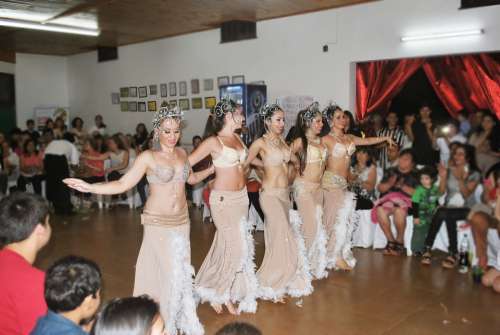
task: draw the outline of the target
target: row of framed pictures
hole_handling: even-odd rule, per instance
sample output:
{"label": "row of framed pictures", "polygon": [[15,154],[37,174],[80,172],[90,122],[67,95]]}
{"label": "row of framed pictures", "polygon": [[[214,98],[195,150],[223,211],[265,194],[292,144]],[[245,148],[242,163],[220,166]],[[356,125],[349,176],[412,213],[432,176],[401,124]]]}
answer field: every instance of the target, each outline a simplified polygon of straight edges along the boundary
{"label": "row of framed pictures", "polygon": [[[180,109],[184,111],[192,109],[203,109],[203,104],[205,107],[205,109],[210,109],[214,107],[216,103],[216,97],[206,97],[204,98],[198,97],[196,98],[186,99],[172,100],[164,100],[161,105],[162,106],[168,105],[171,107],[179,106]],[[156,112],[158,108],[156,99],[149,101],[124,101],[120,102],[120,111],[123,112]]]}
{"label": "row of framed pictures", "polygon": [[[154,84],[148,86],[132,87],[121,87],[118,98],[145,98],[149,96],[158,96],[158,85]],[[177,87],[179,90],[179,96],[187,96],[187,81],[180,81],[177,86],[176,82],[164,83],[159,85],[161,97],[173,96],[177,96]],[[200,79],[194,79],[190,81],[191,89],[191,94],[200,94]],[[203,79],[203,87],[204,91],[212,91],[214,88],[214,79]],[[217,77],[217,86],[230,85],[229,76]],[[232,84],[244,84],[244,76],[241,75],[231,77]],[[117,105],[116,97],[112,97],[112,102]]]}

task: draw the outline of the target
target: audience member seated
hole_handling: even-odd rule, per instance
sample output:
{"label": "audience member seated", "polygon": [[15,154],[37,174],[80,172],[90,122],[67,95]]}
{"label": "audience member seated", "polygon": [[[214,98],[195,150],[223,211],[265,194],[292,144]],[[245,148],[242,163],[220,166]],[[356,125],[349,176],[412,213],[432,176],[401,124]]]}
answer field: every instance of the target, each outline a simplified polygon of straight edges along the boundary
{"label": "audience member seated", "polygon": [[350,172],[350,182],[352,190],[357,195],[356,210],[365,210],[373,208],[373,202],[375,199],[375,188],[377,177],[376,165],[368,147],[358,146],[356,148],[356,152]]}
{"label": "audience member seated", "polygon": [[[475,253],[478,259],[478,266],[485,270],[488,268],[488,256],[487,249],[488,243],[487,239],[489,235],[488,232],[491,229],[498,229],[498,233],[500,234],[500,167],[493,171],[483,183],[482,203],[476,205],[471,209],[471,213],[469,217],[469,222],[471,226],[475,245]],[[500,235],[498,235],[497,238],[498,242],[490,244],[498,246],[499,250],[496,251],[500,253]]]}
{"label": "audience member seated", "polygon": [[43,171],[44,173],[43,160],[43,153],[36,150],[35,142],[31,138],[24,143],[24,149],[21,155],[20,160],[20,175],[17,184],[18,190],[22,191],[26,191],[26,184],[32,184],[35,193],[41,196],[42,190],[41,184],[44,178]]}
{"label": "audience member seated", "polygon": [[448,168],[441,164],[439,168],[439,174],[440,178],[439,187],[439,192],[446,195],[443,206],[438,208],[433,217],[425,243],[425,252],[422,259],[422,264],[427,265],[431,264],[431,250],[435,240],[443,221],[445,222],[449,241],[449,255],[443,260],[442,265],[445,268],[454,268],[458,262],[457,221],[465,220],[470,210],[476,204],[475,190],[481,179],[481,176],[475,164],[474,149],[469,145],[459,144],[452,153],[450,164]]}
{"label": "audience member seated", "polygon": [[64,134],[66,133],[67,129],[65,122],[63,118],[63,117],[60,116],[56,118],[54,122],[53,134],[55,139],[62,139]]}
{"label": "audience member seated", "polygon": [[483,112],[482,120],[480,125],[472,134],[468,142],[475,147],[477,160],[480,171],[484,174],[496,163],[500,161],[500,128],[498,119],[492,114],[488,112]]}
{"label": "audience member seated", "polygon": [[92,335],[115,335],[119,334],[134,335],[165,335],[165,324],[159,312],[159,307],[157,303],[147,296],[141,296],[137,297],[131,297],[116,299],[109,302],[98,315],[91,332]]}
{"label": "audience member seated", "polygon": [[427,166],[419,170],[419,177],[420,183],[416,188],[412,196],[412,207],[413,221],[414,225],[411,246],[412,253],[418,255],[422,255],[424,251],[425,243],[432,219],[437,209],[440,196],[439,188],[435,185],[436,177],[436,173],[435,168]]}
{"label": "audience member seated", "polygon": [[407,129],[407,134],[413,144],[412,148],[415,154],[415,165],[429,165],[433,166],[437,163],[439,158],[435,149],[435,139],[433,122],[431,118],[432,109],[426,104],[424,104],[420,107],[418,116],[410,128]]}
{"label": "audience member seated", "polygon": [[[406,139],[406,135],[403,129],[399,125],[399,121],[398,114],[394,111],[389,111],[385,119],[385,126],[377,132],[377,137],[385,137],[387,136],[393,139],[393,140],[400,148],[404,146]],[[379,150],[379,166],[385,170],[389,165],[387,151],[390,146],[384,145]]]}
{"label": "audience member seated", "polygon": [[133,135],[135,142],[136,146],[143,146],[147,141],[149,137],[149,134],[147,129],[144,123],[139,123],[136,127],[136,132],[134,136]]}
{"label": "audience member seated", "polygon": [[[378,187],[381,197],[374,205],[372,212],[372,221],[379,224],[388,242],[384,252],[385,255],[403,255],[405,250],[404,245],[404,233],[406,226],[406,218],[411,207],[411,198],[418,184],[418,177],[417,173],[414,169],[414,156],[411,150],[407,149],[401,151],[397,167],[388,169],[384,172],[384,176]],[[390,217],[392,216],[397,232],[396,238],[392,233]]]}
{"label": "audience member seated", "polygon": [[252,325],[244,322],[233,322],[226,325],[217,331],[215,335],[262,335],[262,334],[259,329]]}
{"label": "audience member seated", "polygon": [[[4,176],[4,183],[6,180],[7,184],[11,182],[17,185],[17,181],[19,177],[19,167],[20,163],[19,160],[19,156],[12,150],[7,141],[2,142],[2,159],[1,163],[2,167],[1,172]],[[7,190],[7,187],[2,186],[2,193],[5,194]]]}
{"label": "audience member seated", "polygon": [[75,137],[76,141],[77,147],[81,147],[88,134],[87,133],[85,129],[83,128],[84,122],[80,117],[76,117],[72,120],[71,125],[72,127],[70,131]]}
{"label": "audience member seated", "polygon": [[95,125],[90,128],[88,132],[89,134],[93,136],[97,134],[103,136],[107,135],[107,126],[104,124],[102,115],[97,114],[94,119]]}
{"label": "audience member seated", "polygon": [[47,271],[45,281],[45,300],[48,307],[48,311],[46,315],[38,319],[37,323],[31,335],[84,335],[89,333],[85,331],[79,326],[84,322],[83,328],[90,328],[85,323],[89,321],[97,311],[100,304],[101,274],[99,267],[92,261],[80,257],[72,256],[66,256],[53,264]]}
{"label": "audience member seated", "polygon": [[79,153],[77,149],[73,144],[74,139],[73,135],[69,133],[65,133],[63,139],[53,140],[50,132],[47,132],[43,135],[47,138],[48,144],[45,150],[44,164],[46,175],[46,192],[47,198],[54,206],[56,214],[72,214],[72,207],[69,188],[61,181],[70,176],[70,165],[74,166],[78,165],[79,159]]}
{"label": "audience member seated", "polygon": [[471,125],[469,120],[470,114],[465,110],[461,110],[458,114],[457,119],[459,123],[459,133],[466,138],[468,137],[471,130]]}
{"label": "audience member seated", "polygon": [[30,136],[31,138],[37,145],[40,134],[35,128],[35,123],[33,119],[29,119],[26,121],[26,125],[27,129],[26,131]]}
{"label": "audience member seated", "polygon": [[[81,157],[79,173],[78,177],[89,183],[97,183],[105,181],[105,175],[104,162],[103,160],[89,159],[84,157],[96,158],[100,156],[98,140],[94,136],[84,141],[82,155]],[[84,194],[84,198],[88,200],[92,194],[88,193]]]}
{"label": "audience member seated", "polygon": [[42,133],[44,133],[48,131],[53,132],[54,126],[54,121],[50,118],[48,118],[45,123]]}
{"label": "audience member seated", "polygon": [[468,141],[462,134],[458,132],[458,122],[453,120],[444,126],[440,128],[440,132],[439,136],[436,140],[436,144],[439,150],[440,158],[440,162],[447,165],[449,160],[451,151],[450,147],[451,143],[455,143],[455,142],[464,144]]}
{"label": "audience member seated", "polygon": [[47,312],[47,307],[44,298],[44,273],[32,266],[39,252],[49,241],[51,234],[51,228],[49,222],[49,211],[48,204],[39,195],[17,192],[0,200],[0,245],[4,245],[0,252],[0,334],[17,335],[28,335],[33,328],[38,318]]}

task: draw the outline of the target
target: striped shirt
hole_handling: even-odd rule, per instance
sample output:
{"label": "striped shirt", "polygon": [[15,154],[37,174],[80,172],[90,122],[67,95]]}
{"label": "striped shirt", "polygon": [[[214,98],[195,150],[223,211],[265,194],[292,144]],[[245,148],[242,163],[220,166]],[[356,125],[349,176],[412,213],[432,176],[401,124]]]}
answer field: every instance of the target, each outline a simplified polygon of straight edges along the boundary
{"label": "striped shirt", "polygon": [[[400,148],[404,147],[407,138],[405,133],[402,128],[398,127],[392,129],[385,127],[376,132],[378,137],[383,137],[387,136],[393,139],[393,140]],[[387,155],[387,146],[383,146],[379,152],[379,163],[383,170],[389,165]]]}

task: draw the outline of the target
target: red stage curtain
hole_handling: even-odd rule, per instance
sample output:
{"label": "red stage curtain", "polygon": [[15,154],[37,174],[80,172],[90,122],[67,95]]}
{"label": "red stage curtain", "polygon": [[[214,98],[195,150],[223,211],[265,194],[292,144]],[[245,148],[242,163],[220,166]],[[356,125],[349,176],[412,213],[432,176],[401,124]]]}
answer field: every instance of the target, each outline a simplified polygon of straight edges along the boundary
{"label": "red stage curtain", "polygon": [[404,86],[406,82],[424,62],[424,59],[416,59],[388,60],[360,63],[356,64],[356,94],[357,116],[358,120],[362,120],[367,114],[377,109],[385,107],[390,101]]}

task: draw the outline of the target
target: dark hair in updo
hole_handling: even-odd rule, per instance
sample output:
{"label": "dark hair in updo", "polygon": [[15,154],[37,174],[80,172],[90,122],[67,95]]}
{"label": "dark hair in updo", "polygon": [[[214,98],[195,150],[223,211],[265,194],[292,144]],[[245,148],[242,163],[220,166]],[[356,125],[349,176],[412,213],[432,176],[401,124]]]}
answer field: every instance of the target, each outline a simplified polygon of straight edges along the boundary
{"label": "dark hair in updo", "polygon": [[213,115],[212,120],[213,127],[212,132],[215,134],[219,132],[224,126],[225,121],[225,117],[227,113],[233,113],[238,106],[234,100],[228,98],[224,98],[218,102],[214,108],[212,114]]}

